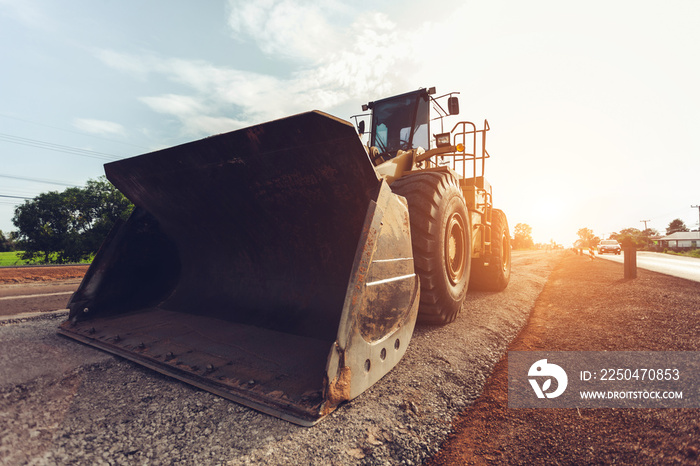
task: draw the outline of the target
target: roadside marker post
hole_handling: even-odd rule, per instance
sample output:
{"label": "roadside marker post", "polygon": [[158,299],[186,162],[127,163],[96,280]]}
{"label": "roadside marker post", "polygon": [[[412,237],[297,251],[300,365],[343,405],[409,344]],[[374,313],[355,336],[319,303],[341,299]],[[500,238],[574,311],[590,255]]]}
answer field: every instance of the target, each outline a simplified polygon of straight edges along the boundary
{"label": "roadside marker post", "polygon": [[636,250],[635,246],[627,246],[623,248],[624,256],[624,279],[633,279],[637,278],[637,269]]}

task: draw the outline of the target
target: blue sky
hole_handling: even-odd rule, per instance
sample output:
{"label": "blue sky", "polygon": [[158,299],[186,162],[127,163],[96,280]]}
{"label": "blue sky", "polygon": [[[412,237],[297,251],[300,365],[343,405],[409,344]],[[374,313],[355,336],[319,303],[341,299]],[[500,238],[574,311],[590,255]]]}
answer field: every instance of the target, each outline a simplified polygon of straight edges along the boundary
{"label": "blue sky", "polygon": [[690,228],[697,228],[700,193],[698,178],[700,111],[700,1],[488,1],[370,1],[342,2],[334,0],[176,1],[0,0],[0,197],[0,230],[11,231],[14,205],[23,198],[101,177],[104,163],[315,108],[345,119],[360,112],[361,103],[418,88],[436,86],[439,94],[460,91],[461,118],[490,122],[488,177],[494,188],[494,202],[507,213],[511,227],[520,222],[531,224],[535,241],[571,243],[580,227],[590,228],[601,237],[627,227],[644,228],[642,220],[663,233],[670,220],[681,218]]}

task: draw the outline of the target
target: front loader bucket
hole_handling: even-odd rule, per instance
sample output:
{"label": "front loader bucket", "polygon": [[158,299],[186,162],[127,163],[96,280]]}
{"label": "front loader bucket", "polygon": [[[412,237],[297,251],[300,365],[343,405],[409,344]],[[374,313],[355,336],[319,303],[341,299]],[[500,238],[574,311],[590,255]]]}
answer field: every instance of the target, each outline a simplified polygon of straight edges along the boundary
{"label": "front loader bucket", "polygon": [[313,425],[342,402],[353,399],[385,374],[402,358],[412,334],[418,306],[418,279],[414,273],[408,215],[404,199],[393,194],[385,182],[379,179],[352,125],[319,112],[310,112],[105,165],[106,177],[137,206],[129,220],[113,229],[68,305],[70,313],[59,332],[243,404],[302,425]]}

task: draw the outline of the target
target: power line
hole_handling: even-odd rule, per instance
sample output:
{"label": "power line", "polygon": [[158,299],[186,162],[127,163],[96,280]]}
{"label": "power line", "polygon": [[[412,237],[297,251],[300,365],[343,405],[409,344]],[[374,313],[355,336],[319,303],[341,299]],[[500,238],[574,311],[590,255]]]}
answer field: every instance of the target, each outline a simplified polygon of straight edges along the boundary
{"label": "power line", "polygon": [[70,130],[63,128],[33,121],[0,113],[0,117],[2,117],[49,128],[69,133],[78,134],[82,136],[94,138],[119,144],[127,145],[133,147],[140,149],[148,150],[147,148],[133,144],[121,141],[119,141],[79,131]]}
{"label": "power line", "polygon": [[76,184],[59,181],[46,179],[34,178],[23,177],[12,175],[4,174],[0,174],[0,177],[4,178],[20,180],[47,184],[58,185],[72,187],[78,187],[81,186]]}
{"label": "power line", "polygon": [[34,139],[20,137],[2,133],[0,133],[0,140],[16,144],[56,151],[81,156],[99,159],[103,160],[112,161],[122,158],[113,154],[104,153],[75,147],[62,145]]}

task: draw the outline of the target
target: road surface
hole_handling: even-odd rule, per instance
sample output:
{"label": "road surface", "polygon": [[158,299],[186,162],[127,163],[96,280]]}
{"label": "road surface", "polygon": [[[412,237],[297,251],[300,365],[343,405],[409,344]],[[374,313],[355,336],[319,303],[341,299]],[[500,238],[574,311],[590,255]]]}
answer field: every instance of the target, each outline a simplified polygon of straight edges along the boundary
{"label": "road surface", "polygon": [[56,328],[67,317],[65,311],[28,319],[0,320],[0,441],[0,464],[228,464],[232,465],[259,464],[359,464],[378,465],[419,464],[436,452],[451,430],[451,419],[479,396],[490,373],[524,324],[555,263],[563,253],[530,252],[514,253],[512,281],[505,292],[472,292],[456,322],[445,326],[417,326],[405,357],[389,374],[355,400],[340,407],[312,429],[298,426],[260,413],[103,352],[56,335]]}
{"label": "road surface", "polygon": [[47,282],[0,285],[0,320],[20,314],[25,315],[40,312],[64,309],[73,292],[77,290],[81,279],[72,279],[53,282]]}
{"label": "road surface", "polygon": [[[700,259],[690,257],[643,251],[637,251],[637,267],[652,271],[661,273],[694,281],[700,282]],[[598,254],[597,257],[621,263],[624,263],[624,253],[619,255],[609,254]]]}

